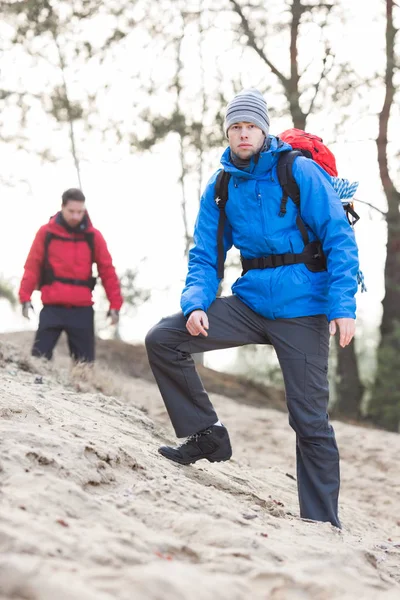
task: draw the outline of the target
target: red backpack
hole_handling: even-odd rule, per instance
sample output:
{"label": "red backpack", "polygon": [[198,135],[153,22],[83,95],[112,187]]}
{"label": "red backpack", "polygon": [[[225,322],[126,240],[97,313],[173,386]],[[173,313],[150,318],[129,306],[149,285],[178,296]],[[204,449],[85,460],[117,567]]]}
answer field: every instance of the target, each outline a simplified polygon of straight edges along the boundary
{"label": "red backpack", "polygon": [[322,138],[299,129],[292,128],[285,131],[278,136],[283,141],[291,145],[294,150],[300,150],[303,155],[314,160],[316,162],[331,176],[337,177],[338,175],[335,158],[333,154],[323,143]]}
{"label": "red backpack", "polygon": [[[289,196],[293,201],[298,207],[300,204],[300,191],[294,178],[292,170],[294,161],[299,155],[313,160],[318,164],[332,177],[338,177],[335,157],[323,142],[322,138],[299,129],[293,128],[285,131],[279,135],[279,139],[291,145],[292,150],[281,154],[278,161],[277,171],[279,181],[282,187],[283,193],[280,209],[279,216],[283,217],[286,213],[286,206]],[[350,224],[354,225],[359,219],[352,202],[343,200],[342,205]]]}

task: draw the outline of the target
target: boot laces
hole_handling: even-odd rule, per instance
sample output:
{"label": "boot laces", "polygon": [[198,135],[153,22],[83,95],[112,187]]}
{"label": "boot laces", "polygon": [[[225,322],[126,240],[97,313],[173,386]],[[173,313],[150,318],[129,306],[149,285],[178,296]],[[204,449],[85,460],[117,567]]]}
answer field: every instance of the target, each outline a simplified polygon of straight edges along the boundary
{"label": "boot laces", "polygon": [[212,433],[212,430],[209,428],[196,433],[195,433],[191,435],[182,443],[177,447],[179,448],[188,444],[194,441],[195,442],[201,437]]}

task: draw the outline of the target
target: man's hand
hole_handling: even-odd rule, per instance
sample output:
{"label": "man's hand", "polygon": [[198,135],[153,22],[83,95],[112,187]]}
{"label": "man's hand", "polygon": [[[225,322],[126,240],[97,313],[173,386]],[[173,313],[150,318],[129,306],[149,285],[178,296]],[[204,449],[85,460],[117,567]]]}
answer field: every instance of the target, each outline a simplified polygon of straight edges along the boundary
{"label": "man's hand", "polygon": [[340,346],[344,348],[349,344],[354,336],[355,332],[355,319],[349,318],[338,318],[333,320],[329,324],[329,331],[332,336],[336,334],[337,328],[338,326],[340,335]]}
{"label": "man's hand", "polygon": [[32,307],[33,309],[31,302],[23,302],[22,305],[22,313],[23,317],[29,320],[30,318],[29,311]]}
{"label": "man's hand", "polygon": [[187,321],[186,326],[187,329],[192,336],[197,336],[201,334],[207,337],[208,335],[207,331],[209,327],[209,323],[207,315],[203,310],[194,310],[190,315]]}
{"label": "man's hand", "polygon": [[117,325],[119,321],[119,311],[115,309],[110,309],[108,313],[108,315],[111,319],[111,325]]}

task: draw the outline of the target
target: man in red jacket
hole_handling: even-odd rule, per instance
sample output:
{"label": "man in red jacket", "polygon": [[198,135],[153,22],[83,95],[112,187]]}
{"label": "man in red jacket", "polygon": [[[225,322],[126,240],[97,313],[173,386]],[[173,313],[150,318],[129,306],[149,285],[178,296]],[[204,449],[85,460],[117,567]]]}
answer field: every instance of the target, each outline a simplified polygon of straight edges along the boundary
{"label": "man in red jacket", "polygon": [[29,318],[32,291],[39,288],[41,292],[43,305],[32,350],[32,356],[42,356],[51,359],[54,348],[62,332],[66,331],[71,356],[77,361],[94,362],[94,317],[92,293],[96,280],[92,275],[92,264],[96,262],[98,271],[110,304],[111,324],[117,324],[119,317],[119,311],[123,302],[119,282],[105,241],[102,235],[92,224],[86,211],[84,194],[78,189],[71,188],[63,193],[61,210],[45,225],[41,227],[37,233],[27,258],[19,292],[24,317]]}

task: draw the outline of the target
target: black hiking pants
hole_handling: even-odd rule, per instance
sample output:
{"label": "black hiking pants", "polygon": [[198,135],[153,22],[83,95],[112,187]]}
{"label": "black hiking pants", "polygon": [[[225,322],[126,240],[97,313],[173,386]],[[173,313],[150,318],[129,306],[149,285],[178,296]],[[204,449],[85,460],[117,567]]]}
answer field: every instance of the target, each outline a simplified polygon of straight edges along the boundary
{"label": "black hiking pants", "polygon": [[66,332],[70,354],[73,359],[78,362],[93,362],[95,357],[94,346],[94,312],[92,307],[67,307],[56,305],[45,305],[40,313],[39,326],[35,336],[32,352],[32,356],[46,357],[49,361],[52,357],[54,348],[62,332]]}
{"label": "black hiking pants", "polygon": [[340,480],[338,450],[333,429],[329,423],[327,411],[329,390],[327,377],[329,340],[328,322],[325,315],[285,319],[269,320],[255,313],[235,296],[217,298],[208,311],[209,326],[208,337],[190,335],[186,328],[186,320],[181,312],[163,319],[149,331],[146,337],[146,345],[150,364],[177,436],[185,437],[204,429],[216,422],[218,418],[195,368],[192,353],[242,346],[248,344],[272,344],[276,351],[284,378],[290,425],[296,434],[297,479],[301,517],[318,521],[328,521],[340,528],[338,516],[338,499]]}

